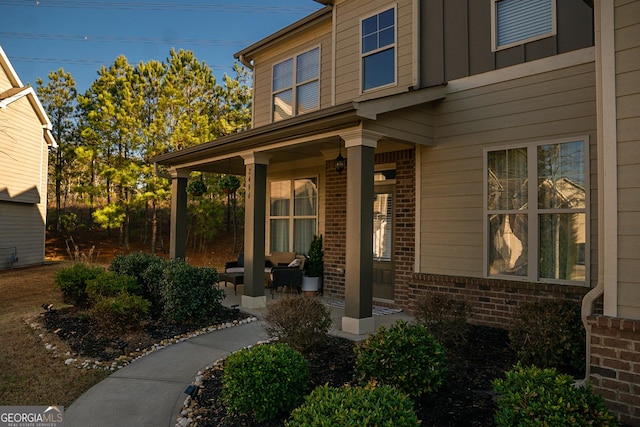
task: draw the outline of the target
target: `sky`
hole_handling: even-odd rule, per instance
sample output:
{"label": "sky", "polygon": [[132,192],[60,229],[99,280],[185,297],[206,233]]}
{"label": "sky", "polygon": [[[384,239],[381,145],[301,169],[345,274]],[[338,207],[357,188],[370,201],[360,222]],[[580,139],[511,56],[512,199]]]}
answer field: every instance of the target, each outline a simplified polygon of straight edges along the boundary
{"label": "sky", "polygon": [[108,1],[96,0],[0,0],[0,44],[24,85],[36,86],[36,79],[41,78],[46,86],[49,73],[62,68],[75,79],[78,93],[84,93],[97,78],[101,66],[109,67],[119,55],[124,55],[132,66],[151,60],[165,61],[171,48],[193,51],[198,61],[207,63],[219,82],[225,73],[233,77],[233,54],[323,7],[313,0],[125,0]]}

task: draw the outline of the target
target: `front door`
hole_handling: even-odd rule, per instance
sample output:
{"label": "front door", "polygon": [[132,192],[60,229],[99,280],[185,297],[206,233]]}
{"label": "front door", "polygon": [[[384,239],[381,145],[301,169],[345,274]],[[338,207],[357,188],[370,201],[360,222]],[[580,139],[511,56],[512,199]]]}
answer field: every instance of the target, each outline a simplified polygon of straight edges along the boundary
{"label": "front door", "polygon": [[386,186],[376,186],[373,207],[374,212],[373,237],[373,297],[377,299],[392,301],[394,297],[393,233],[394,227],[393,219],[394,203],[394,197],[393,186],[384,185]]}

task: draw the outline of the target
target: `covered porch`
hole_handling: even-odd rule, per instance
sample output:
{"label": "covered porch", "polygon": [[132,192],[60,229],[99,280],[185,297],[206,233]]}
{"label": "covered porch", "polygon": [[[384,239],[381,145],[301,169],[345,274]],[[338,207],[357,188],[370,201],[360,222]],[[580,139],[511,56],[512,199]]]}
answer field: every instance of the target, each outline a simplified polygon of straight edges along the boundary
{"label": "covered porch", "polygon": [[[341,227],[340,233],[333,240],[325,241],[325,252],[341,258],[343,265],[330,267],[325,273],[342,282],[345,305],[341,323],[343,332],[361,335],[373,331],[375,327],[372,311],[374,295],[373,287],[374,279],[374,215],[372,203],[376,196],[374,178],[376,171],[376,155],[412,150],[419,145],[431,145],[433,140],[429,132],[422,132],[403,126],[398,116],[407,116],[407,104],[424,103],[424,93],[416,92],[411,94],[411,100],[394,104],[373,102],[359,104],[350,103],[321,110],[221,138],[214,141],[156,157],[153,162],[166,167],[171,177],[171,219],[170,258],[185,258],[186,250],[187,198],[186,188],[189,174],[195,171],[245,175],[244,284],[240,304],[243,309],[259,309],[267,306],[267,297],[264,284],[265,255],[270,254],[268,180],[291,177],[306,173],[317,176],[318,195],[315,233],[321,235]],[[325,202],[336,193],[345,194],[346,206],[339,215],[345,219],[339,224],[326,218],[331,215]],[[335,170],[335,160],[339,154],[347,159],[344,171],[334,172],[339,179],[329,180],[326,171]],[[430,92],[429,96],[432,101],[443,95],[443,91]],[[420,119],[427,123],[430,117],[424,113]]]}

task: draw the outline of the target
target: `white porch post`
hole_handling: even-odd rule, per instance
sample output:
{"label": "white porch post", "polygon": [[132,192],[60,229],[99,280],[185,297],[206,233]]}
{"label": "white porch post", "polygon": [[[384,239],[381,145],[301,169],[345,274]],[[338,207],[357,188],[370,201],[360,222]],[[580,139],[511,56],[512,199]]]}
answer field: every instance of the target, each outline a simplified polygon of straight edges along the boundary
{"label": "white porch post", "polygon": [[245,228],[244,251],[244,291],[240,305],[245,308],[259,308],[266,307],[266,301],[264,280],[265,258],[265,232],[266,210],[266,176],[268,160],[267,156],[255,153],[250,153],[243,156],[245,162],[246,172]]}
{"label": "white porch post", "polygon": [[377,142],[383,135],[363,130],[357,130],[342,134],[347,152],[347,198],[346,221],[346,257],[345,280],[345,312],[342,321],[342,331],[354,334],[364,334],[374,331],[375,326],[372,314],[373,282],[373,233],[374,165],[375,161],[374,154]]}

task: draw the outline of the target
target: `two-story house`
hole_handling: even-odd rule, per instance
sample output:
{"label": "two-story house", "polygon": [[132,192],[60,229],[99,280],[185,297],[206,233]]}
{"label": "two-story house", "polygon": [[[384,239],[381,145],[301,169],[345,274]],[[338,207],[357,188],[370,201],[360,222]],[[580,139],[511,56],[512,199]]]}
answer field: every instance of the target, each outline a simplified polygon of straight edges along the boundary
{"label": "two-story house", "polygon": [[[155,162],[168,166],[172,175],[172,257],[185,257],[186,179],[195,170],[246,175],[245,280],[243,307],[265,306],[263,269],[265,254],[284,250],[305,253],[313,234],[323,234],[325,247],[324,293],[346,300],[342,330],[360,335],[373,330],[372,303],[391,305],[409,310],[417,297],[435,292],[466,299],[475,307],[474,322],[507,328],[514,310],[524,301],[557,298],[581,300],[588,333],[588,374],[624,422],[640,424],[640,362],[640,284],[638,152],[640,121],[640,1],[536,0],[317,0],[324,8],[237,53],[236,58],[253,70],[253,129],[156,158]],[[593,315],[594,303],[602,301],[603,315]]]}
{"label": "two-story house", "polygon": [[0,46],[0,269],[38,264],[44,263],[45,254],[45,237],[47,192],[48,148],[57,146],[51,133],[52,125],[33,88],[24,86],[5,53]]}

